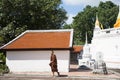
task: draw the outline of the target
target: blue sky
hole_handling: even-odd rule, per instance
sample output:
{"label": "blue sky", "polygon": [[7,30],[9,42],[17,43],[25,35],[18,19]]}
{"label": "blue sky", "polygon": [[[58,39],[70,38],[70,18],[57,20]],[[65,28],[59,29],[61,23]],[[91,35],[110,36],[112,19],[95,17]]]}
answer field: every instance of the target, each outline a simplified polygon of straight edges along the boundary
{"label": "blue sky", "polygon": [[72,23],[73,20],[72,17],[76,16],[78,13],[79,12],[83,10],[83,7],[84,9],[86,5],[97,6],[98,6],[100,1],[104,1],[103,2],[107,1],[111,1],[116,4],[119,5],[120,5],[120,0],[62,0],[62,5],[61,5],[67,12],[68,20],[65,22],[68,24]]}

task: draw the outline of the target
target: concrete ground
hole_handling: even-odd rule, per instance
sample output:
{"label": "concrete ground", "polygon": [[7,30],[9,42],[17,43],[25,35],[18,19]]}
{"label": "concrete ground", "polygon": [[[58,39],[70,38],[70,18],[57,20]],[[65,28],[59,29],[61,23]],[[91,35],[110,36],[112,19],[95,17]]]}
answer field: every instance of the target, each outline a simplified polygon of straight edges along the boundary
{"label": "concrete ground", "polygon": [[58,78],[56,73],[55,75],[57,76],[53,77],[51,72],[47,72],[35,73],[24,73],[20,74],[20,73],[16,74],[12,74],[8,73],[10,74],[5,74],[1,76],[0,75],[0,80],[120,80],[120,74],[116,72],[112,71],[111,72],[110,70],[108,75],[100,74],[93,74],[91,70],[88,70],[78,69],[77,65],[70,65],[70,72],[68,73],[60,72],[61,76],[59,77]]}

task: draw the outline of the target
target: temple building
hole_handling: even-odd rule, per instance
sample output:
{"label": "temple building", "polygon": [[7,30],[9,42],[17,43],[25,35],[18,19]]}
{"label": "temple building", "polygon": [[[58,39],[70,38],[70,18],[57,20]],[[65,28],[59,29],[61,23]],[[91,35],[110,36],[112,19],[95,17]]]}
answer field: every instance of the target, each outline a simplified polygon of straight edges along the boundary
{"label": "temple building", "polygon": [[[113,28],[105,29],[101,29],[101,27],[97,16],[96,18],[95,27],[93,33],[93,37],[91,41],[91,45],[90,43],[89,46],[90,51],[89,51],[91,55],[91,59],[94,59],[95,61],[101,59],[106,62],[107,67],[110,68],[116,68],[120,69],[120,7],[119,10],[118,16],[116,22],[117,23],[115,23]],[[83,50],[83,53],[86,52],[87,48],[86,50]]]}
{"label": "temple building", "polygon": [[23,73],[27,74],[32,73],[47,72],[51,72],[50,65],[49,67],[50,60],[50,56],[52,51],[54,51],[55,56],[56,54],[58,67],[59,72],[69,72],[70,68],[70,55],[73,44],[73,29],[60,29],[58,30],[28,30],[24,32],[14,39],[1,47],[0,46],[0,50],[4,52],[6,55],[6,64],[8,67],[11,73]]}

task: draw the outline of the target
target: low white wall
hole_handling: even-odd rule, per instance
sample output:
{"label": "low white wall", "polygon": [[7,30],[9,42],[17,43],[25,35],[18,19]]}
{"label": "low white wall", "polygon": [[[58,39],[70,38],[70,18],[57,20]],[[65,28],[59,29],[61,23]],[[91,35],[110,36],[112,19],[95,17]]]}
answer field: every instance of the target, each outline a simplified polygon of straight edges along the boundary
{"label": "low white wall", "polygon": [[[49,67],[50,59],[51,51],[7,51],[6,54],[7,52],[6,59],[6,63],[10,70],[10,72],[50,72],[51,70],[50,65]],[[70,51],[69,50],[57,50],[53,52],[56,54],[58,62],[58,68],[59,72],[68,72],[69,70],[70,53]]]}
{"label": "low white wall", "polygon": [[107,64],[105,65],[109,68],[116,69],[120,69],[120,62],[112,62],[106,61]]}

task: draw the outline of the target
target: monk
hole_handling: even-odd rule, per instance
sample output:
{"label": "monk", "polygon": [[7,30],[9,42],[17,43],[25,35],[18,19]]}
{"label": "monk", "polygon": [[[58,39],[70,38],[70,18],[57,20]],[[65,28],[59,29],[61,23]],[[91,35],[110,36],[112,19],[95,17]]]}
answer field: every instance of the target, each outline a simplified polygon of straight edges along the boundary
{"label": "monk", "polygon": [[60,75],[57,68],[57,59],[55,53],[54,55],[54,51],[52,51],[50,59],[50,64],[49,64],[51,68],[51,70],[53,74],[54,77],[54,74],[56,71],[59,77]]}

